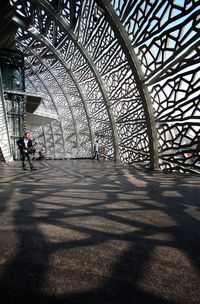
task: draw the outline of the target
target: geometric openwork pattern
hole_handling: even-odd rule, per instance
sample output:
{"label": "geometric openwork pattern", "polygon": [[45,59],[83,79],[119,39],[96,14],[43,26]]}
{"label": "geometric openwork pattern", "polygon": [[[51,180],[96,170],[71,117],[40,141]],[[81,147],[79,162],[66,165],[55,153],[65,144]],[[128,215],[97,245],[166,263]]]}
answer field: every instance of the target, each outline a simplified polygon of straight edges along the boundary
{"label": "geometric openwork pattern", "polygon": [[47,148],[50,157],[82,157],[91,156],[94,141],[98,138],[106,157],[150,168],[160,168],[169,170],[198,171],[199,167],[198,144],[200,140],[200,70],[200,40],[199,17],[200,6],[198,0],[165,0],[114,0],[110,1],[98,0],[71,1],[67,0],[10,0],[15,12],[13,20],[19,25],[16,40],[17,48],[25,54],[26,91],[43,94],[43,102],[37,110],[38,114],[50,115],[56,118],[55,122],[35,130],[35,136],[39,142]]}

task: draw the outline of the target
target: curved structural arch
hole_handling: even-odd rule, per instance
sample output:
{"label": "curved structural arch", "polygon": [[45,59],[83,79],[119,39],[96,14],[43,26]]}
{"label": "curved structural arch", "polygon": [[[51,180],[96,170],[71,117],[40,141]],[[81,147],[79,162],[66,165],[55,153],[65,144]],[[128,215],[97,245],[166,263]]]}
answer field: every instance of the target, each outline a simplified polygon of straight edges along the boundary
{"label": "curved structural arch", "polygon": [[[50,97],[52,102],[53,102],[54,105],[59,118],[59,112],[57,108],[56,102],[55,102],[54,98],[49,89],[46,85],[44,81],[42,79],[38,74],[33,68],[31,64],[27,62],[26,63],[36,76],[42,84]],[[60,122],[62,138],[62,142],[63,144],[64,156],[65,154],[65,143],[63,133],[63,128],[61,120]],[[55,143],[53,134],[52,132],[53,146],[54,152],[54,156],[56,159]]]}
{"label": "curved structural arch", "polygon": [[[45,46],[51,50],[54,55],[63,66],[71,78],[75,85],[83,103],[84,108],[85,110],[91,139],[91,152],[94,145],[94,136],[90,118],[89,115],[87,104],[83,95],[81,91],[81,89],[75,78],[75,77],[71,71],[70,71],[66,65],[66,64],[62,58],[53,46],[49,46],[49,43],[47,43],[45,37],[41,36],[40,34],[38,38],[36,35],[33,35],[34,38],[39,41],[43,42]],[[35,56],[49,72],[53,76],[54,80],[59,86],[63,93],[63,94],[69,105],[70,110],[72,114],[74,125],[77,130],[75,117],[73,112],[73,108],[68,97],[67,96],[65,90],[62,85],[63,84],[60,84],[53,72],[47,65],[42,58],[42,57],[37,54],[34,50],[20,42],[20,40],[16,39],[17,43],[23,48],[24,48]],[[77,143],[78,151],[80,147],[77,131],[76,132]],[[79,155],[79,151],[78,152]]]}
{"label": "curved structural arch", "polygon": [[50,4],[43,0],[37,1],[39,0],[33,0],[33,2],[42,7],[45,11],[62,29],[70,38],[77,47],[95,76],[96,81],[98,84],[105,103],[109,118],[110,119],[113,138],[114,152],[114,159],[119,162],[119,152],[117,132],[113,115],[110,105],[109,99],[108,97],[99,73],[96,67],[85,48],[84,47],[78,40],[68,25],[53,9]]}
{"label": "curved structural arch", "polygon": [[61,92],[62,90],[63,95],[69,106],[70,111],[71,113],[74,126],[75,130],[77,144],[78,150],[78,153],[80,148],[79,144],[77,132],[76,121],[74,115],[72,106],[69,101],[65,91],[63,87],[62,87],[54,74],[52,70],[50,70],[48,66],[45,64],[41,58],[35,51],[28,47],[23,45],[20,41],[17,41],[21,46],[36,57],[46,69],[51,75],[55,83],[56,82],[60,88]]}
{"label": "curved structural arch", "polygon": [[[77,140],[87,156],[91,154],[91,147],[96,136],[104,146],[106,153],[114,159],[153,169],[160,167],[166,170],[193,171],[198,172],[199,168],[198,146],[200,139],[200,106],[199,35],[199,2],[192,0],[185,1],[137,0],[133,1],[117,0],[106,1],[94,0],[73,1],[74,6],[70,6],[70,0],[10,0],[16,12],[19,24],[27,30],[18,34],[24,45],[33,51],[29,62],[37,67],[37,72],[48,86],[52,80],[49,75],[54,75],[54,82],[59,87],[59,91],[66,92],[74,116],[72,120],[66,111],[61,120],[68,119],[69,133],[64,123],[64,142],[68,143],[73,136],[72,128],[76,127]],[[67,107],[66,99],[56,96],[56,85],[50,90],[58,107]],[[59,81],[55,80],[59,76]]]}
{"label": "curved structural arch", "polygon": [[119,17],[116,14],[112,6],[108,1],[104,0],[96,0],[97,3],[105,9],[105,15],[107,20],[111,25],[115,33],[117,38],[120,43],[129,63],[130,67],[133,72],[144,108],[147,125],[147,130],[149,139],[150,161],[150,167],[153,169],[158,169],[159,166],[158,161],[158,148],[156,126],[154,116],[153,109],[149,93],[146,86],[144,84],[144,75],[140,66],[137,58],[133,48],[126,32],[120,21]]}

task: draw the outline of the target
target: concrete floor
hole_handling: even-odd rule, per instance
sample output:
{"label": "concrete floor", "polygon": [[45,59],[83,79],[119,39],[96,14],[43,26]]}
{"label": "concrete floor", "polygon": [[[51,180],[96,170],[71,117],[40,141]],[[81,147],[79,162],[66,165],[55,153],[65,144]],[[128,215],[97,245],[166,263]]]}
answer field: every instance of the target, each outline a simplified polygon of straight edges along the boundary
{"label": "concrete floor", "polygon": [[71,303],[96,304],[128,303],[149,304],[165,303],[196,304],[200,303],[200,197],[199,176],[193,176],[140,172],[129,166],[100,161],[82,160],[69,160],[65,161],[45,161],[36,163],[38,171],[22,171],[20,162],[8,165],[0,164],[0,304]]}

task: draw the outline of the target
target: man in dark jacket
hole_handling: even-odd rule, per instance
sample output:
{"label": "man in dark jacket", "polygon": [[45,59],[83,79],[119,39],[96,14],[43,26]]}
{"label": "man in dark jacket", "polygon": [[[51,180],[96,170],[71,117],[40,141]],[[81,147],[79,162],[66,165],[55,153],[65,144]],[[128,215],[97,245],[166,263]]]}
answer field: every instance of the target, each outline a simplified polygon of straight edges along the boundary
{"label": "man in dark jacket", "polygon": [[30,166],[31,170],[37,170],[33,167],[32,160],[33,144],[31,139],[30,138],[30,134],[29,132],[25,132],[23,138],[20,138],[17,142],[18,147],[20,150],[22,162],[23,170],[27,171],[26,170],[25,159],[27,158],[28,161]]}

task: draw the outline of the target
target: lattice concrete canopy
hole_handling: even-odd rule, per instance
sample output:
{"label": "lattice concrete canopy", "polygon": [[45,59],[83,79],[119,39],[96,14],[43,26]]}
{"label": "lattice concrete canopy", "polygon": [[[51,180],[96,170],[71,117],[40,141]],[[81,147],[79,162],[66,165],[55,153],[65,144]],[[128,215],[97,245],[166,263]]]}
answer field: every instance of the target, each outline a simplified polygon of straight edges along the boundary
{"label": "lattice concrete canopy", "polygon": [[104,152],[108,158],[137,164],[154,169],[159,167],[168,169],[177,168],[198,170],[198,144],[200,136],[199,63],[199,51],[200,39],[199,18],[200,4],[198,0],[82,0],[10,0],[15,12],[13,19],[19,26],[16,40],[17,46],[25,55],[26,65],[26,91],[43,93],[43,102],[37,112],[39,114],[52,114],[57,117],[56,121],[35,131],[38,140],[45,143],[49,157],[90,157],[95,138],[99,139],[100,145],[104,147]]}

